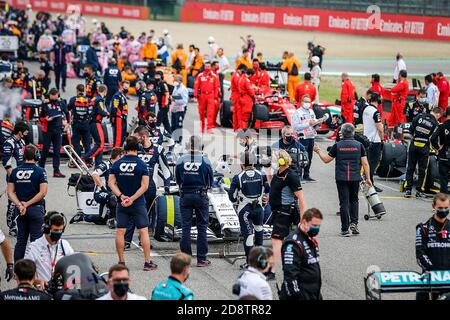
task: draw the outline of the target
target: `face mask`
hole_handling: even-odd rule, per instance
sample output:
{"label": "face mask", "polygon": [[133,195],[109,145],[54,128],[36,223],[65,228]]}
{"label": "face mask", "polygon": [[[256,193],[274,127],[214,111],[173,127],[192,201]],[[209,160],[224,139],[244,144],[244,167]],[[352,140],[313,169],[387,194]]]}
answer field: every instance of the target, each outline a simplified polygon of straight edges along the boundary
{"label": "face mask", "polygon": [[128,93],[128,89],[123,88],[125,89],[123,89],[123,94],[127,95],[126,94]]}
{"label": "face mask", "polygon": [[124,297],[127,293],[129,290],[129,283],[125,282],[116,282],[118,283],[113,283],[113,288],[114,294],[120,298]]}
{"label": "face mask", "polygon": [[294,141],[294,137],[292,136],[288,136],[284,137],[285,141],[289,144],[292,144]]}
{"label": "face mask", "polygon": [[50,234],[50,238],[53,242],[57,242],[61,239],[63,232],[61,231],[51,231]]}
{"label": "face mask", "polygon": [[158,84],[161,80],[161,78],[155,78],[155,80]]}
{"label": "face mask", "polygon": [[428,99],[426,98],[419,98],[419,103],[424,104],[428,102]]}
{"label": "face mask", "polygon": [[272,163],[271,166],[273,170],[278,171],[279,169],[279,164],[277,163]]}
{"label": "face mask", "polygon": [[317,236],[320,230],[320,226],[311,226],[308,232],[307,231],[308,236],[312,238]]}
{"label": "face mask", "polygon": [[310,103],[303,103],[302,107],[305,109],[309,109],[311,105]]}
{"label": "face mask", "polygon": [[243,141],[239,141],[239,143],[242,147],[246,147],[247,146],[247,142],[245,140]]}
{"label": "face mask", "polygon": [[443,219],[447,217],[449,213],[450,209],[437,209],[436,212],[437,217],[441,219]]}

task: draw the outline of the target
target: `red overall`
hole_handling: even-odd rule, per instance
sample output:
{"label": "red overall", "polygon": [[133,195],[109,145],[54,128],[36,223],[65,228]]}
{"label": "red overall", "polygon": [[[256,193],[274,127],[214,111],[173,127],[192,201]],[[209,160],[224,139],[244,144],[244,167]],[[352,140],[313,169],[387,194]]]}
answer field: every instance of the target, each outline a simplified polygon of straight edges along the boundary
{"label": "red overall", "polygon": [[240,120],[240,129],[247,129],[249,126],[249,122],[253,108],[255,93],[252,87],[251,81],[248,77],[244,76],[239,79],[239,84],[238,88],[239,88],[240,97],[239,104],[241,109]]}
{"label": "red overall", "polygon": [[404,110],[409,89],[408,80],[404,79],[398,83],[391,89],[392,101],[392,108],[391,113],[388,120],[388,126],[393,127],[398,125],[399,123],[406,122],[406,118],[404,114]]}
{"label": "red overall", "polygon": [[207,125],[206,129],[209,131],[215,127],[215,119],[214,118],[216,106],[215,105],[215,100],[219,98],[220,84],[219,78],[211,71],[206,70],[197,76],[194,87],[194,95],[198,101],[198,109],[200,118],[201,126],[201,130],[203,134],[205,127],[205,114],[207,118]]}
{"label": "red overall", "polygon": [[354,115],[355,93],[355,87],[353,83],[349,78],[342,83],[341,97],[341,106],[342,108],[341,113],[344,118],[346,123],[353,123],[354,121]]}

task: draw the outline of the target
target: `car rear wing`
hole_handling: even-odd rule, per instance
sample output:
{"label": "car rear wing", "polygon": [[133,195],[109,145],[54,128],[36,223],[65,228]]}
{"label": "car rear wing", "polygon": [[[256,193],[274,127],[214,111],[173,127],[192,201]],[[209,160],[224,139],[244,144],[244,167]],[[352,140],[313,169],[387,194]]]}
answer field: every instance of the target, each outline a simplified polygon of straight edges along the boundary
{"label": "car rear wing", "polygon": [[450,292],[450,270],[444,270],[442,271],[432,271],[421,274],[413,271],[393,271],[373,272],[368,274],[364,279],[365,291],[367,300],[381,300],[381,293],[402,293],[423,291],[426,292]]}

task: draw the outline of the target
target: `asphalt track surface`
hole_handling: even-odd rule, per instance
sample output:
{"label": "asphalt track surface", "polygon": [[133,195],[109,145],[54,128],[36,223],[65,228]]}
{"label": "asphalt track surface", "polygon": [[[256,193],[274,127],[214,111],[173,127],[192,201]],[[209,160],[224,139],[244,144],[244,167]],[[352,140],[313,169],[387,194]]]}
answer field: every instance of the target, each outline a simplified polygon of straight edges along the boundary
{"label": "asphalt track surface", "polygon": [[[308,207],[318,207],[324,214],[324,220],[318,239],[320,246],[323,287],[322,292],[325,299],[365,299],[363,279],[369,266],[377,266],[383,270],[412,270],[419,271],[415,258],[414,245],[416,224],[429,218],[431,214],[431,203],[414,199],[404,199],[398,191],[398,181],[375,181],[384,191],[381,195],[388,213],[381,221],[376,220],[364,221],[362,217],[367,210],[366,202],[361,197],[360,208],[360,226],[361,235],[348,238],[339,238],[340,221],[336,214],[338,210],[338,202],[336,186],[334,180],[334,164],[324,165],[314,156],[311,175],[317,182],[304,185],[305,196]],[[211,266],[207,268],[192,267],[190,279],[186,284],[193,289],[197,299],[234,299],[230,289],[240,273],[239,266],[240,261],[233,265],[216,255],[224,246],[215,243],[209,247]],[[102,272],[118,261],[114,243],[114,231],[103,226],[81,223],[67,226],[64,238],[70,242],[75,251],[88,253],[90,257],[99,267]],[[169,273],[170,255],[176,252],[179,248],[177,243],[159,243],[152,240],[154,261],[159,265],[158,271],[142,272],[143,254],[137,249],[126,252],[126,261],[131,270],[132,283],[131,288],[135,293],[149,297],[155,285],[166,278]],[[69,219],[76,213],[76,201],[66,193],[67,179],[56,179],[52,177],[51,163],[47,162],[47,169],[49,176],[49,192],[46,198],[48,210],[57,210],[63,212]],[[236,140],[234,133],[229,130],[215,130],[213,135],[204,135],[205,150],[210,156],[214,165],[218,157],[223,153],[232,154],[242,151]],[[199,130],[197,108],[195,103],[190,103],[184,127],[191,133]],[[75,87],[79,80],[68,80],[67,92],[63,95],[66,99],[75,94]],[[415,297],[410,294],[384,296],[388,299],[409,299]],[[321,136],[318,140],[323,150],[333,142]],[[60,169],[68,176],[77,170],[67,168],[65,159]],[[4,194],[0,200],[0,207],[6,212],[7,199]],[[0,226],[2,230],[7,231],[5,215],[0,218]],[[12,288],[13,284],[1,281],[0,290]],[[132,118],[137,99],[133,98],[129,103]],[[242,245],[232,244],[232,250],[243,251]],[[5,269],[4,260],[0,259],[0,276]],[[276,282],[281,283],[283,275],[278,271]],[[261,145],[267,145],[269,140],[261,136]],[[5,180],[5,172],[0,170],[0,182]],[[275,281],[271,286],[276,297]],[[1,183],[0,192],[5,189],[4,182]],[[13,246],[16,240],[8,237]],[[270,246],[270,241],[264,244]]]}

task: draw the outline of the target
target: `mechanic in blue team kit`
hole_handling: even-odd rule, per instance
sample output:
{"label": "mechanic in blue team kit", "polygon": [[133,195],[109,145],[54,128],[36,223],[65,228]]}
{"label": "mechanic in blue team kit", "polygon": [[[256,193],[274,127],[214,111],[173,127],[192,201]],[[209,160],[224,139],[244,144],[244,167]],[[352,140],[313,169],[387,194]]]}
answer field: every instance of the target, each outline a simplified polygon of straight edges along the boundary
{"label": "mechanic in blue team kit", "polygon": [[113,127],[113,143],[114,147],[120,147],[123,145],[127,132],[128,103],[126,95],[127,95],[130,84],[128,80],[123,80],[120,85],[119,89],[112,98],[110,115],[111,123]]}
{"label": "mechanic in blue team kit", "polygon": [[93,99],[97,94],[97,88],[101,83],[101,82],[100,78],[96,75],[96,71],[92,65],[88,64],[84,66],[85,86],[85,94],[88,98]]}
{"label": "mechanic in blue team kit", "polygon": [[119,84],[122,80],[121,73],[117,65],[115,58],[110,58],[108,61],[108,66],[105,70],[104,75],[104,85],[106,85],[108,89],[105,99],[105,105],[108,112],[112,109],[110,104],[113,96],[119,89]]}
{"label": "mechanic in blue team kit", "polygon": [[47,194],[48,186],[47,178],[45,170],[37,166],[39,159],[39,151],[36,146],[30,144],[25,147],[24,156],[25,163],[14,169],[8,179],[7,193],[9,198],[15,205],[19,213],[17,221],[18,232],[17,237],[17,241],[14,252],[14,260],[17,261],[24,257],[28,239],[29,238],[31,243],[42,236],[42,227],[45,213],[44,202],[44,198]]}
{"label": "mechanic in blue team kit", "polygon": [[[99,225],[106,225],[111,229],[115,229],[115,223],[117,200],[108,185],[109,175],[111,166],[123,156],[124,152],[122,148],[113,148],[111,151],[110,159],[102,162],[97,166],[92,174],[92,177],[96,186],[94,190],[94,199],[99,205],[99,214],[88,215],[80,212],[73,216],[69,223],[71,224],[79,222],[83,222],[93,223]],[[104,212],[106,206],[107,211]]]}
{"label": "mechanic in blue team kit", "polygon": [[[24,122],[19,122],[14,125],[13,133],[11,137],[7,138],[3,145],[2,164],[6,172],[6,181],[13,170],[13,158],[15,161],[16,167],[20,166],[23,162],[23,157],[24,149],[25,145],[24,138],[28,135],[29,129],[28,125]],[[14,203],[10,200],[8,200],[8,205],[6,214],[7,220],[7,225],[9,229],[9,235],[13,236],[17,236],[17,227],[16,220],[17,214],[16,209]]]}
{"label": "mechanic in blue team kit", "polygon": [[[149,133],[145,126],[140,126],[134,130],[134,135],[137,137],[141,147],[138,152],[138,156],[147,166],[149,173],[149,185],[144,195],[146,203],[146,211],[149,216],[150,228],[152,231],[154,229],[156,221],[156,214],[154,202],[155,202],[157,189],[157,182],[158,172],[161,171],[164,182],[165,190],[168,191],[172,177],[164,152],[164,147],[152,143],[149,137]],[[135,228],[135,226],[132,222],[128,227],[125,236],[125,244],[126,248],[130,246]]]}
{"label": "mechanic in blue team kit", "polygon": [[172,258],[170,264],[171,274],[168,279],[162,282],[155,287],[152,293],[151,300],[194,300],[194,295],[192,291],[188,288],[183,285],[188,280],[189,276],[189,272],[191,263],[191,256],[184,253],[179,252]]}
{"label": "mechanic in blue team kit", "polygon": [[157,126],[157,117],[155,113],[153,112],[148,112],[147,116],[146,117],[146,125],[149,132],[150,139],[152,140],[153,144],[162,145],[164,140],[164,137],[169,138],[171,138],[171,134],[167,131],[159,126]]}
{"label": "mechanic in blue team kit", "polygon": [[245,253],[247,260],[245,265],[241,266],[243,269],[247,267],[249,253],[253,246],[263,246],[263,232],[264,214],[262,206],[263,201],[267,202],[270,187],[264,174],[254,168],[257,160],[255,156],[246,150],[241,157],[241,172],[233,177],[229,191],[230,202],[237,203],[237,210],[239,218]]}
{"label": "mechanic in blue team kit", "polygon": [[213,172],[210,161],[201,151],[201,140],[195,136],[191,136],[186,147],[187,153],[178,158],[176,166],[176,181],[180,189],[181,196],[180,203],[182,226],[182,238],[180,244],[181,251],[192,256],[191,241],[191,229],[194,210],[196,211],[197,233],[197,267],[208,267],[211,263],[207,258],[208,248],[207,235],[207,231],[209,220],[209,201],[207,191],[213,184]]}
{"label": "mechanic in blue team kit", "polygon": [[[432,204],[433,212],[433,216],[426,221],[417,225],[416,230],[416,240],[415,244],[416,250],[416,259],[423,272],[442,270],[450,270],[450,224],[448,218],[450,207],[450,199],[448,195],[440,193],[434,196]],[[428,292],[418,292],[416,296],[417,300],[429,300],[430,296]],[[431,299],[436,299],[438,294],[435,293],[431,295]]]}
{"label": "mechanic in blue team kit", "polygon": [[149,220],[147,215],[144,195],[148,188],[149,182],[149,173],[146,165],[138,156],[139,143],[137,137],[131,136],[126,139],[124,149],[126,154],[111,166],[109,177],[108,184],[118,200],[116,215],[117,222],[116,237],[116,248],[119,259],[119,263],[125,264],[124,249],[124,238],[126,230],[132,220],[138,229],[144,254],[144,271],[155,270],[158,266],[151,260],[150,251],[150,242],[148,230]]}

